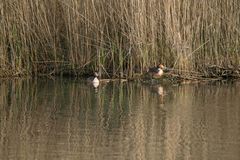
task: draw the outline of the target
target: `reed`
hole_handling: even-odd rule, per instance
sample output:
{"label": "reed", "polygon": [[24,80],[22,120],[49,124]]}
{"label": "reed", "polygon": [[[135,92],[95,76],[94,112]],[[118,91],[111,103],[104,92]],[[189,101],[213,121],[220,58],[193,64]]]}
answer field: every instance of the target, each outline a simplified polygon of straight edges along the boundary
{"label": "reed", "polygon": [[184,70],[198,72],[205,76],[212,76],[212,70],[209,71],[209,67],[215,66],[227,69],[232,69],[235,75],[239,75],[240,70],[239,66],[240,62],[239,48],[240,34],[240,7],[237,0],[229,0],[213,1],[203,0],[199,2],[192,0],[123,0],[119,1],[111,0],[92,1],[84,0],[54,0],[50,1],[46,0],[34,0],[36,1],[24,0],[19,1],[11,0],[1,0],[0,5],[0,76],[9,76],[51,74],[62,74],[79,75],[98,70],[104,75],[108,75],[114,77],[132,77],[136,73],[143,73],[145,68],[160,62],[168,66],[173,67],[181,73]]}

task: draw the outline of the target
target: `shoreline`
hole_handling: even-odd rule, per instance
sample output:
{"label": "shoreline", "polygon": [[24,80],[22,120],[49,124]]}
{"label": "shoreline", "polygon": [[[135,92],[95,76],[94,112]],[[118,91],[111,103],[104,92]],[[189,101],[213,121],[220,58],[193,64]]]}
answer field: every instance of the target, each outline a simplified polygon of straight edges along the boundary
{"label": "shoreline", "polygon": [[[119,81],[117,82],[140,82],[146,84],[154,83],[158,84],[165,83],[179,83],[183,84],[192,83],[211,82],[220,81],[236,81],[240,80],[240,76],[229,76],[223,77],[225,76],[213,77],[208,77],[192,75],[188,74],[189,75],[182,75],[174,73],[167,73],[162,76],[162,77],[155,79],[148,78],[146,73],[142,74],[137,73],[139,74],[136,74],[132,77],[127,78],[125,77],[119,78],[121,77],[116,77],[108,78],[104,77],[99,79],[99,81],[104,83],[113,82]],[[47,74],[30,75],[26,74],[9,74],[4,76],[0,75],[0,80],[5,80],[24,79],[45,78],[52,79],[59,78],[74,79],[78,79],[82,81],[88,80],[87,79],[89,74],[76,75],[70,74],[53,74],[55,75]]]}
{"label": "shoreline", "polygon": [[[163,77],[167,77],[171,79],[186,80],[212,80],[235,79],[240,79],[240,66],[230,67],[226,67],[215,65],[209,65],[199,71],[197,68],[192,70],[183,70],[176,68],[170,68],[170,70],[164,73]],[[0,78],[23,77],[56,77],[54,76],[61,77],[78,77],[85,78],[91,76],[93,72],[93,69],[87,68],[83,69],[83,68],[79,69],[69,68],[57,66],[44,66],[44,69],[40,69],[29,71],[31,70],[12,69],[0,68]],[[109,79],[125,79],[129,80],[144,79],[148,78],[149,75],[147,74],[146,69],[142,69],[138,68],[138,70],[142,70],[142,73],[133,70],[115,71],[103,69],[100,71],[98,71],[101,77]]]}

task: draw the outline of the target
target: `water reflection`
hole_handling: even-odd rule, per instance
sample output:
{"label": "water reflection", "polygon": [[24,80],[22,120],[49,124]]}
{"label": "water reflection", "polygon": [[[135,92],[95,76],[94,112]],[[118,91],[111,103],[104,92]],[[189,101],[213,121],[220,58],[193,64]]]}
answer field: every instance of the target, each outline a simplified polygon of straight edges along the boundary
{"label": "water reflection", "polygon": [[240,127],[240,111],[239,106],[240,98],[240,83],[230,83],[202,84],[171,86],[158,85],[154,86],[149,86],[136,83],[120,83],[116,82],[98,86],[97,93],[93,86],[84,84],[78,80],[61,79],[53,80],[41,79],[33,80],[24,80],[0,81],[0,159],[236,159],[240,159],[240,141],[239,137]]}
{"label": "water reflection", "polygon": [[161,84],[156,84],[158,85],[154,85],[150,86],[150,89],[154,92],[159,95],[159,99],[160,101],[159,102],[162,106],[164,103],[164,96],[166,96],[166,92],[164,88]]}

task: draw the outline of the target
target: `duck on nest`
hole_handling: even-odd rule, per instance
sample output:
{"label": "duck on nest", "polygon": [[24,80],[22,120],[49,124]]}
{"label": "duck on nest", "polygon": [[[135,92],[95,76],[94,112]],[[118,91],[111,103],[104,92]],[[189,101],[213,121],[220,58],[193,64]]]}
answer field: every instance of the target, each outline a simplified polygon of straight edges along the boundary
{"label": "duck on nest", "polygon": [[157,65],[156,67],[152,67],[148,69],[147,73],[153,78],[160,78],[164,73],[164,72],[168,70],[168,68],[161,64]]}

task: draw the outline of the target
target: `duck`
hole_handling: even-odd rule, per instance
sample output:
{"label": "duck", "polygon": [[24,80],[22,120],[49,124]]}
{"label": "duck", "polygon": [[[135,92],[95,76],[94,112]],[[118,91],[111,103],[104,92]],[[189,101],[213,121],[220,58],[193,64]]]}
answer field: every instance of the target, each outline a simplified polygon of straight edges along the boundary
{"label": "duck", "polygon": [[97,88],[98,87],[100,82],[98,78],[99,76],[97,72],[94,72],[94,76],[89,77],[87,80],[88,82],[93,83],[91,84],[95,87],[93,88]]}
{"label": "duck", "polygon": [[151,75],[152,78],[160,78],[164,73],[167,68],[163,65],[161,64],[157,65],[156,67],[152,67],[148,69],[147,73]]}

